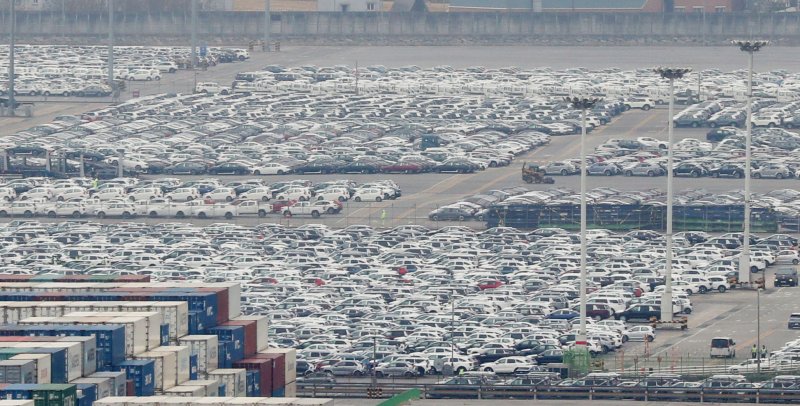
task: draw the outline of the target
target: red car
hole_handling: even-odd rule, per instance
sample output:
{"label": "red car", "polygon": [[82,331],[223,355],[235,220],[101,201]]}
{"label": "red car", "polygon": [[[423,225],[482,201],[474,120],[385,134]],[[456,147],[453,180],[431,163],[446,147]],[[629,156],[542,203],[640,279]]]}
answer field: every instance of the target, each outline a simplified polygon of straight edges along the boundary
{"label": "red car", "polygon": [[284,209],[284,208],[292,206],[298,202],[295,200],[274,200],[271,202],[272,206],[272,212],[277,213],[283,213]]}
{"label": "red car", "polygon": [[415,163],[398,163],[400,162],[392,164],[383,166],[380,168],[383,173],[420,173],[426,170],[422,165]]}
{"label": "red car", "polygon": [[493,280],[483,280],[479,282],[478,286],[480,290],[492,289],[497,288],[503,285],[503,281],[497,280],[491,279]]}

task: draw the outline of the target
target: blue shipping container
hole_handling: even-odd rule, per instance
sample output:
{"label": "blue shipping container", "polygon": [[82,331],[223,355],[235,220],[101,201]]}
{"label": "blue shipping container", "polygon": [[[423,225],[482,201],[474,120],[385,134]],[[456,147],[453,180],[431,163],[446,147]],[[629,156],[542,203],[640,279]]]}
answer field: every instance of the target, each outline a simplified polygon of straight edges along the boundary
{"label": "blue shipping container", "polygon": [[195,311],[188,311],[188,329],[189,335],[200,335],[205,334],[205,324],[201,312]]}
{"label": "blue shipping container", "polygon": [[221,397],[225,397],[226,389],[226,385],[221,383],[220,383],[218,389],[218,396]]}
{"label": "blue shipping container", "polygon": [[199,370],[198,356],[197,354],[193,354],[189,356],[190,366],[190,380],[198,380],[198,368]]}
{"label": "blue shipping container", "polygon": [[[82,383],[77,385],[77,390],[81,391],[85,403],[88,399],[88,405],[91,405],[97,398],[97,386],[94,384],[90,384]],[[79,405],[82,403],[79,399]]]}
{"label": "blue shipping container", "polygon": [[273,397],[285,397],[285,387],[279,387],[281,388],[273,389],[272,396]]}
{"label": "blue shipping container", "polygon": [[0,391],[0,396],[4,399],[32,399],[32,391],[39,386],[35,384],[14,384],[7,386]]}
{"label": "blue shipping container", "polygon": [[244,344],[245,334],[244,326],[217,326],[212,328],[207,329],[207,333],[219,336],[219,342],[226,341],[230,341],[233,343],[233,347],[230,353],[231,362],[237,362],[245,358]]}
{"label": "blue shipping container", "polygon": [[160,344],[161,346],[165,346],[169,345],[169,324],[162,324],[160,327]]}
{"label": "blue shipping container", "polygon": [[153,396],[155,392],[155,360],[129,360],[123,362],[118,365],[119,371],[125,371],[127,379],[134,382],[134,396]]}
{"label": "blue shipping container", "polygon": [[232,368],[233,361],[231,357],[231,353],[233,349],[233,342],[229,341],[218,341],[218,368]]}
{"label": "blue shipping container", "polygon": [[254,397],[254,380],[255,374],[251,371],[247,371],[246,376],[246,397]]}

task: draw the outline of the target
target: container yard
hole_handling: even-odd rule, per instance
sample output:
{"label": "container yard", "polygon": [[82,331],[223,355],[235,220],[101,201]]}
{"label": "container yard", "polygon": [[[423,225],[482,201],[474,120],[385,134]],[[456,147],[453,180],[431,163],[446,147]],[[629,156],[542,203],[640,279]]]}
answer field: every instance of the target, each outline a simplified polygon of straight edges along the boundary
{"label": "container yard", "polygon": [[269,348],[267,336],[268,322],[267,316],[240,316],[240,286],[236,283],[150,283],[147,277],[112,277],[94,278],[49,276],[29,278],[25,276],[3,275],[0,281],[0,406],[181,405],[332,405],[331,399],[296,399],[296,353],[294,349]]}

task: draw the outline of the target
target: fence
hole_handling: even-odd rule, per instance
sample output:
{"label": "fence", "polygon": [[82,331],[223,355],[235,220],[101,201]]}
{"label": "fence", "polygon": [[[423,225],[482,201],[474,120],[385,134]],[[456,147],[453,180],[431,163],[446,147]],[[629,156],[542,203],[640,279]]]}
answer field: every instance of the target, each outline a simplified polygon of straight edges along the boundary
{"label": "fence", "polygon": [[612,356],[592,360],[591,367],[593,372],[616,372],[627,378],[638,379],[643,378],[652,373],[667,373],[680,375],[684,378],[694,380],[703,379],[716,374],[738,374],[762,378],[777,374],[790,375],[800,373],[800,361],[789,360],[785,362],[772,364],[767,359],[763,360],[760,372],[754,365],[742,366],[743,359],[727,358],[709,358],[693,356],[689,354],[678,354],[668,353],[656,355],[649,355],[646,347],[645,353],[633,355],[620,351]]}

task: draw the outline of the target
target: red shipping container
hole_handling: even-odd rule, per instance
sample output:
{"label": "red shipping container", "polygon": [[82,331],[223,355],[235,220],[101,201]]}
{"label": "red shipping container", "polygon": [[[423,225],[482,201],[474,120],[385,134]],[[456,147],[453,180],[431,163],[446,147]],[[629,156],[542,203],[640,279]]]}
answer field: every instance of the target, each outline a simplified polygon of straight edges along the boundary
{"label": "red shipping container", "polygon": [[[0,342],[24,342],[39,341],[43,340],[32,340],[35,338],[39,338],[41,337],[21,336],[0,336]],[[48,342],[53,342],[58,340],[58,338],[50,337],[49,340],[44,340]]]}
{"label": "red shipping container", "polygon": [[244,345],[245,357],[248,357],[257,353],[257,337],[258,333],[257,328],[257,322],[252,320],[230,320],[220,325],[223,326],[244,326],[244,336],[245,334]]}
{"label": "red shipping container", "polygon": [[65,276],[58,278],[58,282],[65,282],[74,283],[87,282],[90,276],[88,275],[68,275],[70,276]]}
{"label": "red shipping container", "polygon": [[150,275],[121,275],[116,278],[114,282],[125,283],[147,283],[151,281]]}
{"label": "red shipping container", "polygon": [[248,358],[234,363],[233,364],[233,368],[242,368],[248,370],[254,370],[260,372],[260,395],[264,397],[271,397],[273,388],[272,384],[273,376],[273,360],[260,358]]}
{"label": "red shipping container", "polygon": [[33,275],[24,275],[4,274],[0,274],[0,282],[26,282],[33,278]]}
{"label": "red shipping container", "polygon": [[276,389],[281,388],[286,386],[285,367],[285,356],[282,354],[266,354],[258,353],[251,357],[253,358],[264,359],[269,359],[273,360],[272,381],[272,388]]}

